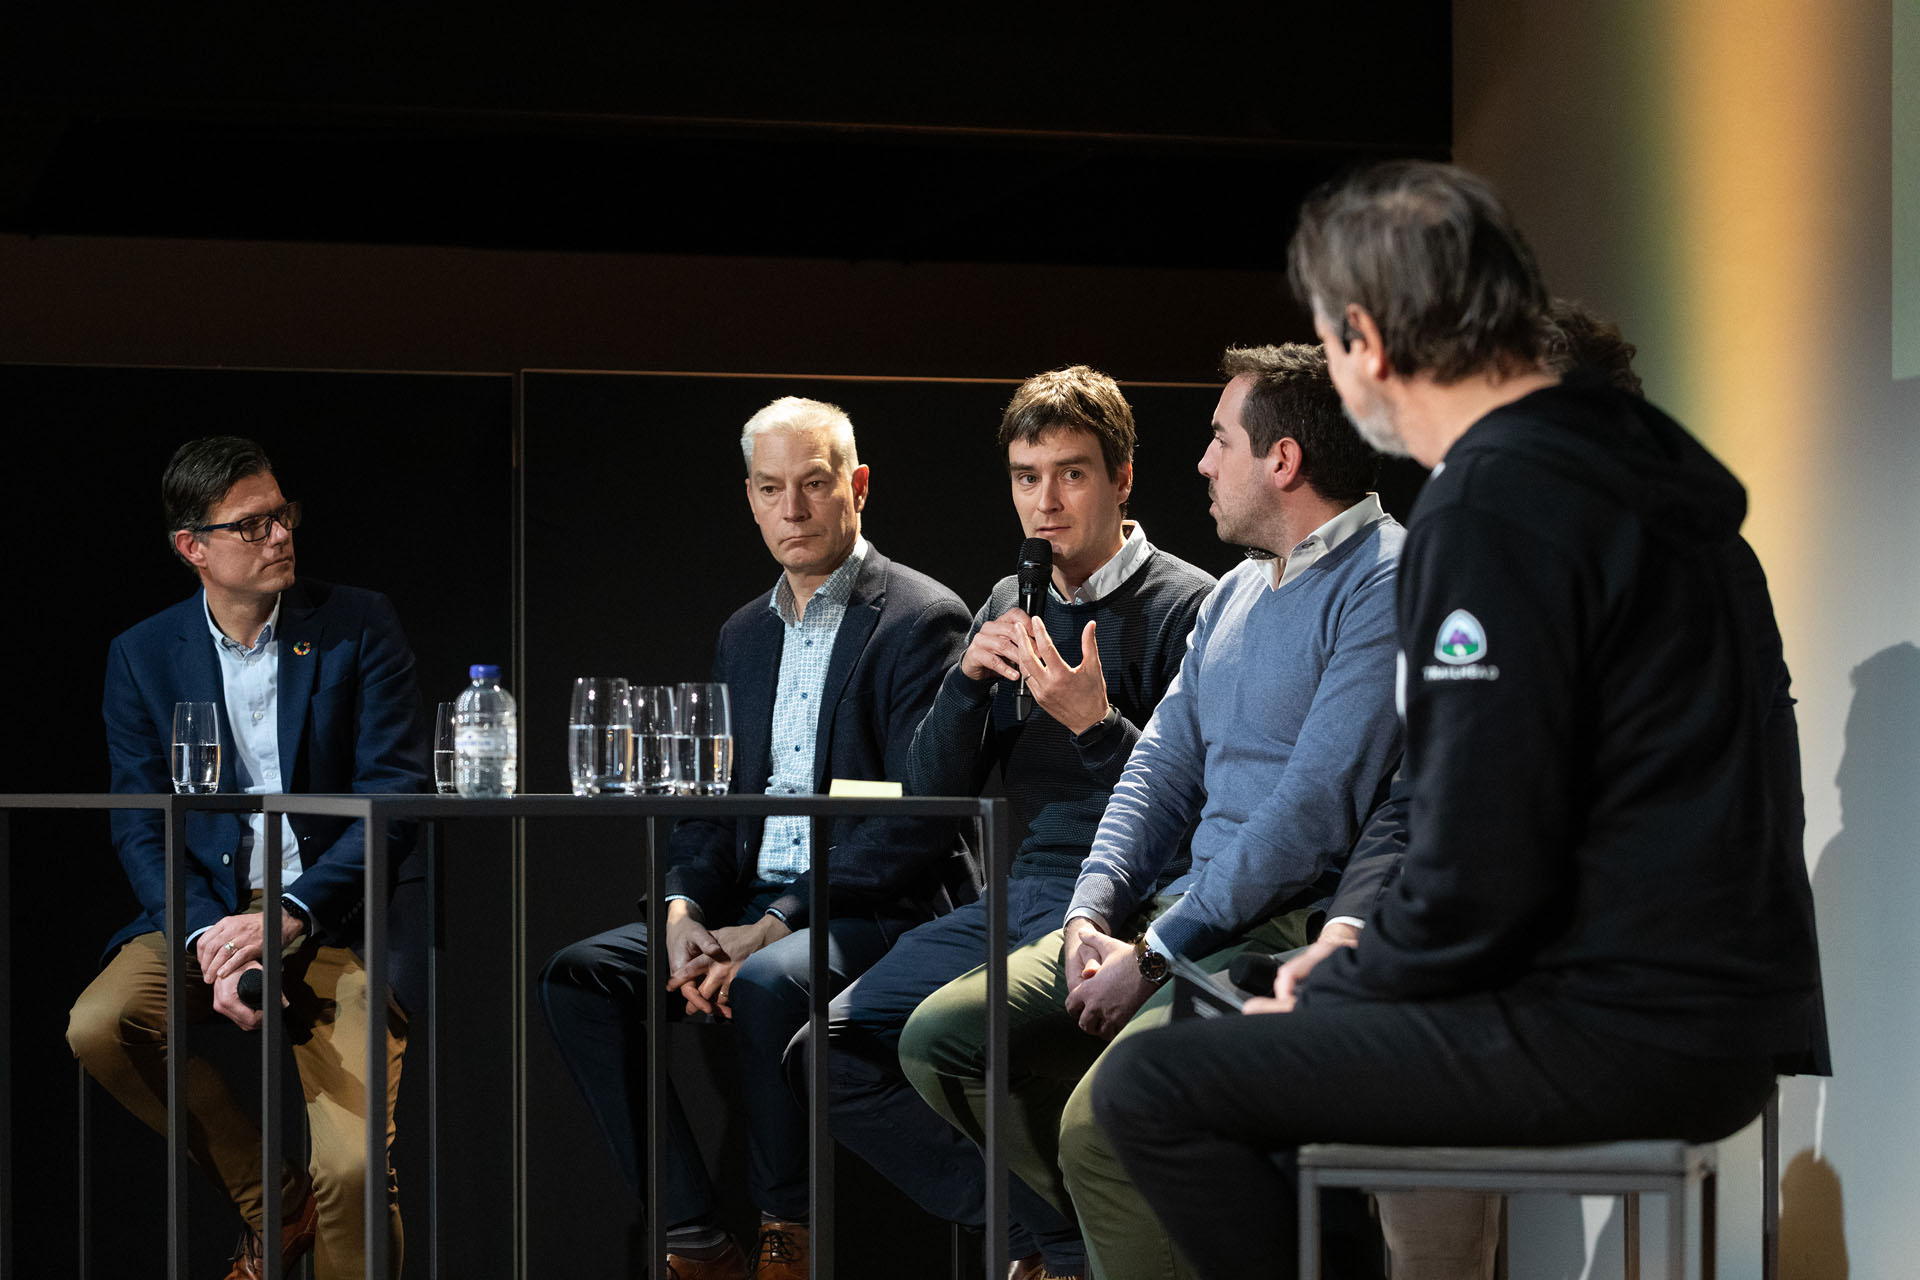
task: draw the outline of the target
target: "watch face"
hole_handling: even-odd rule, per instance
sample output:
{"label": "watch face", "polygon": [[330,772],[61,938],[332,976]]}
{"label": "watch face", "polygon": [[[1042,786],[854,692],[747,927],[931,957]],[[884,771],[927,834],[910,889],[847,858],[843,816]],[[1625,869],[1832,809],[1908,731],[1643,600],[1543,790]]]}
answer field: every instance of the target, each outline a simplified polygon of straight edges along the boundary
{"label": "watch face", "polygon": [[1139,968],[1143,977],[1156,985],[1165,981],[1169,973],[1169,960],[1164,956],[1151,950],[1143,949],[1139,955]]}

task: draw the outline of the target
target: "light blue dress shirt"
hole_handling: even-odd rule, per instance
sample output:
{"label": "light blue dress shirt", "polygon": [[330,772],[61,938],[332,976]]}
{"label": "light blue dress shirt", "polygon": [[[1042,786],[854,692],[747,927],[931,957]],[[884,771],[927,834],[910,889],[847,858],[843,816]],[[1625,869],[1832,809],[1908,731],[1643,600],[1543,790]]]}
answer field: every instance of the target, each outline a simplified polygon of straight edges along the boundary
{"label": "light blue dress shirt", "polygon": [[[789,581],[783,573],[768,607],[782,620],[783,643],[770,729],[770,774],[766,795],[803,795],[813,793],[820,705],[834,642],[869,544],[859,536],[846,560],[812,593],[801,616]],[[762,883],[791,883],[811,865],[811,819],[783,815],[766,820],[758,858],[757,876]]]}
{"label": "light blue dress shirt", "polygon": [[[236,779],[244,794],[284,794],[278,739],[277,692],[279,655],[277,633],[279,601],[251,648],[232,640],[223,633],[207,609],[207,618],[221,669],[225,705],[232,732]],[[256,890],[264,888],[264,869],[253,850],[265,849],[265,814],[250,814],[239,852],[247,861],[249,886]],[[297,840],[288,817],[282,816],[283,885],[292,883],[303,871]],[[283,896],[310,913],[308,906],[290,892]],[[188,938],[188,947],[204,928]]]}

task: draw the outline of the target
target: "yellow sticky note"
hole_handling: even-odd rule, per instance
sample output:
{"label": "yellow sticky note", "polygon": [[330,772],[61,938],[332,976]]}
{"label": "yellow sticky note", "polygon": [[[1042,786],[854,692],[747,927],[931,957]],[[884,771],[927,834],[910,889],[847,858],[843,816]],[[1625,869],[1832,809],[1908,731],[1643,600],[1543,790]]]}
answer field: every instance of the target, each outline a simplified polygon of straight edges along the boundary
{"label": "yellow sticky note", "polygon": [[830,784],[829,795],[835,797],[866,798],[900,798],[903,794],[901,783],[888,781],[834,778]]}

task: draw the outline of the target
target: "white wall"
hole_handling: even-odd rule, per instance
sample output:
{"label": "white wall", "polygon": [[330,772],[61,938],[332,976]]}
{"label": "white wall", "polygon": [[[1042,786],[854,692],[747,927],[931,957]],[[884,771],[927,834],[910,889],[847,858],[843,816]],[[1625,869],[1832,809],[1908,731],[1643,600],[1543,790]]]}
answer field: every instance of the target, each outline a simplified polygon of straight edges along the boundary
{"label": "white wall", "polygon": [[[1533,242],[1551,287],[1614,316],[1637,344],[1649,395],[1693,428],[1749,486],[1748,535],[1767,566],[1798,696],[1808,828],[1837,1071],[1831,1083],[1791,1080],[1783,1089],[1783,1274],[1810,1280],[1920,1276],[1920,865],[1920,382],[1892,377],[1892,25],[1894,8],[1916,0],[1555,0],[1455,0],[1456,158],[1498,183]],[[1617,1277],[1619,1220],[1609,1203],[1537,1199],[1515,1208],[1514,1275]],[[1722,1146],[1721,1275],[1758,1275],[1758,1141],[1752,1130]],[[1658,1246],[1659,1219],[1649,1215],[1647,1244]]]}

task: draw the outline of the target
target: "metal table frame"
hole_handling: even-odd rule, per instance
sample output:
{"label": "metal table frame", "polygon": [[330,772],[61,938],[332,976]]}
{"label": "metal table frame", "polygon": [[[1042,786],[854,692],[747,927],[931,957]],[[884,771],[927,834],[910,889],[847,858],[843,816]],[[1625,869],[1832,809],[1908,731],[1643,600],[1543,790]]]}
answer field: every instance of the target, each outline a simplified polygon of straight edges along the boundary
{"label": "metal table frame", "polygon": [[[712,797],[526,795],[496,800],[413,794],[293,795],[0,795],[0,951],[0,1047],[8,1044],[11,980],[10,811],[16,809],[152,809],[165,813],[167,872],[166,937],[183,936],[186,885],[179,871],[187,811],[220,811],[343,817],[363,822],[366,886],[384,886],[388,873],[387,829],[392,822],[487,818],[516,820],[512,852],[512,1016],[515,1276],[526,1276],[526,1188],[525,1091],[527,973],[524,820],[532,818],[643,819],[648,868],[647,921],[649,940],[665,938],[665,859],[657,857],[665,820],[805,816],[816,823],[815,848],[828,847],[822,823],[830,817],[947,817],[976,819],[986,887],[987,1061],[985,1273],[992,1280],[1007,1274],[1007,1180],[1004,1152],[1007,1088],[1006,894],[1006,869],[1010,862],[1006,802],[992,798]],[[833,1280],[832,1144],[827,1125],[827,992],[818,980],[810,983],[809,1099],[812,1275]],[[280,1165],[281,958],[278,947],[263,947],[262,1105],[263,1171]],[[367,1119],[367,1276],[384,1280],[388,1270],[385,1109],[369,1105]],[[170,1117],[185,1114],[186,1013],[182,948],[168,948],[168,1108]],[[168,1125],[169,1280],[185,1280],[187,1152],[180,1125]],[[0,1272],[12,1274],[12,1182],[11,1071],[0,1053]],[[665,1078],[664,1035],[668,998],[663,982],[650,975],[648,1132],[659,1135]],[[363,955],[369,998],[388,987],[387,893],[365,893]],[[652,1140],[648,1163],[647,1217],[653,1280],[666,1280],[661,1147]],[[269,820],[266,826],[264,937],[277,938],[281,913],[281,821]],[[810,905],[810,967],[817,976],[827,965],[828,877],[815,876]],[[387,1093],[386,1045],[375,1009],[370,1006],[365,1089],[369,1102]],[[280,1219],[278,1179],[263,1175],[266,1221]],[[429,1098],[438,1094],[429,996]],[[282,1271],[278,1249],[267,1248],[264,1276],[278,1280]],[[437,1155],[437,1119],[430,1113],[429,1164]]]}
{"label": "metal table frame", "polygon": [[[0,1188],[0,1275],[13,1275],[13,1156],[10,1005],[12,990],[11,815],[14,810],[62,810],[75,811],[156,810],[163,814],[166,873],[164,935],[179,938],[185,931],[185,878],[178,873],[185,844],[185,823],[188,812],[259,812],[263,797],[245,794],[159,794],[0,794],[0,1050]],[[166,948],[168,991],[167,1107],[170,1117],[186,1113],[186,989],[180,972],[186,956],[183,947]],[[169,1259],[169,1280],[187,1280],[185,1217],[189,1160],[182,1129],[170,1123],[167,1136]],[[263,1049],[263,1065],[278,1061]],[[267,1130],[277,1139],[279,1126],[270,1123]]]}

